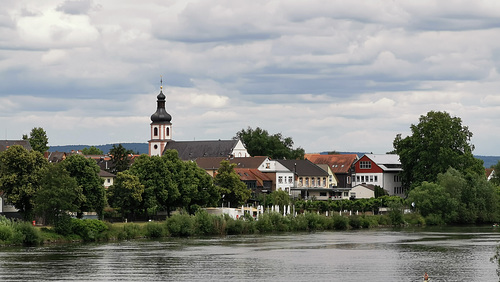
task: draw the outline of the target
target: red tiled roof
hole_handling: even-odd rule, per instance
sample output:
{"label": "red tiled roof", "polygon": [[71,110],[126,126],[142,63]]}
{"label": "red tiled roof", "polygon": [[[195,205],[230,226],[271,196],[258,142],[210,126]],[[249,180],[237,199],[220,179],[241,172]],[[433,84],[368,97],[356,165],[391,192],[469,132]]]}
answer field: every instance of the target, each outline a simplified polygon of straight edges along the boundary
{"label": "red tiled roof", "polygon": [[358,158],[356,154],[334,154],[330,155],[314,154],[305,154],[304,158],[307,159],[316,164],[328,164],[330,167],[333,173],[349,173],[349,169],[350,169],[352,165]]}

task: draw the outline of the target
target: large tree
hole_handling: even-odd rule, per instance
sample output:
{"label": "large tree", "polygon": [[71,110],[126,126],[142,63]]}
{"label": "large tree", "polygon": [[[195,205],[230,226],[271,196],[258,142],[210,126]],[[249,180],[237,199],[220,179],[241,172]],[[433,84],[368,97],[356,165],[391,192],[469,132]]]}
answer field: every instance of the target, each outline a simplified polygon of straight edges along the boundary
{"label": "large tree", "polygon": [[247,130],[243,129],[236,133],[235,139],[240,139],[243,143],[251,156],[267,156],[274,159],[303,159],[305,151],[300,147],[293,149],[294,142],[291,137],[283,137],[281,133],[270,135],[267,130],[264,130],[258,127],[255,130],[248,126]]}
{"label": "large tree", "polygon": [[470,142],[472,135],[467,126],[462,126],[462,120],[458,117],[451,117],[447,112],[439,112],[431,111],[421,116],[417,125],[411,125],[411,135],[403,138],[398,134],[393,143],[396,152],[399,156],[403,170],[401,174],[404,187],[416,187],[425,181],[430,182],[435,182],[439,173],[444,173],[451,167],[464,174],[468,172],[484,175],[484,168],[481,160],[475,158],[472,153],[474,147]]}
{"label": "large tree", "polygon": [[100,169],[96,162],[89,158],[85,158],[84,156],[75,154],[68,157],[62,162],[62,166],[69,172],[70,176],[75,178],[78,184],[82,189],[85,198],[79,207],[78,216],[81,217],[83,212],[96,212],[99,218],[102,218],[103,214],[103,210],[106,205],[106,200],[105,189],[103,184],[103,180],[99,175]]}
{"label": "large tree", "polygon": [[22,213],[25,220],[31,220],[33,216],[34,201],[33,200],[36,193],[40,188],[42,178],[48,165],[48,162],[39,151],[29,151],[18,145],[13,145],[5,151],[0,153],[0,190],[4,193],[3,197]]}
{"label": "large tree", "polygon": [[112,207],[117,208],[122,214],[122,216],[132,219],[135,217],[136,212],[141,208],[142,202],[142,195],[144,191],[144,185],[141,184],[138,177],[132,174],[128,170],[123,172],[119,172],[115,181],[113,185],[108,188],[107,192],[109,205]]}
{"label": "large tree", "polygon": [[39,127],[31,129],[29,138],[27,135],[23,135],[23,140],[28,140],[32,149],[39,152],[43,154],[45,152],[49,149],[48,142],[48,138],[46,133],[43,128]]}
{"label": "large tree", "polygon": [[109,171],[112,173],[116,174],[123,171],[127,170],[130,166],[131,155],[134,153],[132,150],[127,149],[120,144],[118,146],[114,145],[113,145],[111,150],[110,148],[109,154],[111,155],[111,159],[112,165]]}
{"label": "large tree", "polygon": [[94,146],[90,146],[92,147],[86,147],[82,149],[82,154],[85,155],[103,155],[103,151],[100,149]]}
{"label": "large tree", "polygon": [[249,199],[251,194],[251,190],[241,181],[239,177],[234,170],[236,164],[229,163],[229,161],[222,161],[216,175],[214,180],[219,190],[219,193],[223,196],[222,201],[225,203],[230,203],[230,206],[235,207],[244,204]]}
{"label": "large tree", "polygon": [[35,205],[35,210],[36,214],[42,216],[45,220],[45,224],[51,224],[57,222],[57,219],[69,212],[77,212],[80,204],[84,199],[82,188],[78,186],[77,181],[72,177],[69,174],[60,163],[56,164],[50,164],[48,170],[44,175],[41,182],[41,188],[37,191],[34,199]]}

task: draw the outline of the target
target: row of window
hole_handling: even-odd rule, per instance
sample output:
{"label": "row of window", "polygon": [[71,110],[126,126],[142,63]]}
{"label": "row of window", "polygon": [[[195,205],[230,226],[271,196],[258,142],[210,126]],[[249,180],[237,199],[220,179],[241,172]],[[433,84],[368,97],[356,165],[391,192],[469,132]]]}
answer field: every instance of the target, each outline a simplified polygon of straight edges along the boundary
{"label": "row of window", "polygon": [[362,176],[357,175],[356,178],[356,182],[361,183],[374,182],[378,182],[378,176],[376,175],[371,175],[367,176],[361,175]]}
{"label": "row of window", "polygon": [[[280,184],[287,183],[292,184],[293,182],[293,178],[292,176],[288,176],[288,178],[287,177],[279,176],[278,177],[278,183]],[[288,179],[288,183],[287,180],[287,178]],[[283,181],[284,179],[284,183]]]}
{"label": "row of window", "polygon": [[[309,178],[305,178],[299,177],[299,186],[311,187],[320,186],[325,187],[327,186],[326,181],[326,177],[323,177],[322,179],[319,177],[315,178],[313,177]],[[320,183],[322,182],[323,184]]]}
{"label": "row of window", "polygon": [[[156,138],[158,135],[158,128],[156,127],[154,127],[153,131],[155,132],[153,133]],[[165,136],[167,137],[171,134],[169,134],[170,132],[170,128],[168,127],[166,128],[166,132]]]}
{"label": "row of window", "polygon": [[406,190],[404,187],[394,187],[394,194],[405,194]]}
{"label": "row of window", "polygon": [[359,163],[360,169],[371,169],[371,162],[369,161],[360,161],[360,165]]}

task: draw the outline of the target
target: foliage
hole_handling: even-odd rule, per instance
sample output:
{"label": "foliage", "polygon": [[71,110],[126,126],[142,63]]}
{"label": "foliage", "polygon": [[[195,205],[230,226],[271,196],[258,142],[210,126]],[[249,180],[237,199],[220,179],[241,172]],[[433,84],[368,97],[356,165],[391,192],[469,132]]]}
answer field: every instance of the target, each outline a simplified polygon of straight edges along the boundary
{"label": "foliage", "polygon": [[114,143],[112,149],[110,149],[109,153],[111,156],[112,167],[108,171],[114,174],[117,174],[118,172],[122,172],[128,169],[130,165],[131,155],[134,153],[133,150],[127,149],[120,144],[117,147]]}
{"label": "foliage", "polygon": [[70,176],[74,178],[81,189],[84,196],[82,199],[78,199],[79,204],[78,217],[81,217],[83,212],[88,212],[95,211],[100,219],[103,217],[103,210],[107,203],[103,181],[99,175],[100,169],[94,160],[85,157],[81,155],[69,155],[61,164],[65,170],[69,172]]}
{"label": "foliage", "polygon": [[430,215],[440,217],[446,222],[452,222],[456,221],[458,216],[457,209],[460,203],[448,193],[441,185],[427,182],[423,182],[421,185],[416,187],[409,193],[408,200],[415,203],[415,207],[422,216],[426,218]]}
{"label": "foliage", "polygon": [[63,214],[70,212],[76,212],[84,198],[81,187],[79,187],[75,179],[71,177],[61,164],[51,164],[41,181],[41,187],[37,192],[34,199],[35,207],[35,212],[40,215],[45,219],[45,224],[52,224]]}
{"label": "foliage", "polygon": [[498,161],[497,164],[491,166],[491,167],[493,170],[493,175],[490,181],[497,186],[500,186],[500,161]]}
{"label": "foliage", "polygon": [[72,218],[71,223],[72,233],[79,235],[83,240],[87,242],[94,241],[98,241],[101,235],[104,231],[108,230],[108,226],[100,220],[92,219],[80,219]]}
{"label": "foliage", "polygon": [[474,158],[472,152],[475,148],[470,142],[472,135],[467,126],[462,126],[462,120],[458,117],[451,117],[447,112],[441,112],[429,111],[426,116],[421,116],[417,125],[411,125],[412,135],[402,138],[400,133],[397,135],[393,143],[396,153],[399,155],[403,170],[401,173],[403,185],[412,188],[418,186],[425,181],[430,182],[436,182],[438,173],[444,173],[450,166],[464,174],[468,172],[474,173],[480,175],[484,175],[484,170],[481,160]]}
{"label": "foliage", "polygon": [[36,127],[31,130],[29,139],[27,135],[23,135],[23,140],[28,140],[32,149],[39,152],[43,154],[44,152],[48,151],[49,148],[48,143],[48,138],[44,129],[40,127]]}
{"label": "foliage", "polygon": [[277,133],[273,135],[270,135],[267,130],[264,130],[258,127],[255,130],[248,126],[247,130],[243,129],[236,133],[235,139],[240,139],[243,143],[251,156],[267,156],[273,159],[303,159],[305,153],[304,149],[300,148],[293,149],[293,145],[294,143],[291,137],[283,137],[281,133]]}
{"label": "foliage", "polygon": [[141,184],[138,177],[134,175],[127,171],[123,172],[119,172],[115,180],[113,185],[109,187],[107,191],[107,195],[108,201],[110,206],[116,208],[120,210],[123,216],[128,218],[131,214],[133,215],[138,208],[139,210],[142,200],[142,195],[144,192],[144,185]]}
{"label": "foliage", "polygon": [[195,234],[195,222],[194,217],[188,214],[175,214],[167,219],[166,222],[167,229],[172,236],[182,237],[186,237],[191,236]]}
{"label": "foliage", "polygon": [[251,190],[240,180],[239,176],[235,173],[234,168],[237,164],[228,163],[230,162],[225,160],[221,162],[221,163],[214,180],[219,190],[219,192],[223,197],[222,201],[229,202],[232,207],[240,206],[245,203],[249,199],[251,194]]}
{"label": "foliage", "polygon": [[290,204],[290,198],[289,194],[285,191],[281,190],[278,190],[271,192],[268,199],[269,201],[268,205],[275,205],[279,206],[279,210],[282,211]]}
{"label": "foliage", "polygon": [[35,228],[28,222],[19,222],[13,225],[14,229],[14,233],[12,237],[15,239],[12,243],[20,243],[26,246],[34,246],[38,245],[42,243],[42,239],[39,231]]}
{"label": "foliage", "polygon": [[96,146],[92,146],[90,147],[86,147],[81,150],[83,155],[102,155],[104,154],[102,150],[101,149],[94,147]]}
{"label": "foliage", "polygon": [[28,151],[21,146],[15,145],[0,153],[0,191],[4,191],[4,198],[22,213],[25,220],[31,220],[33,216],[34,202],[34,197],[36,193],[40,188],[42,177],[48,165],[48,162],[39,151]]}
{"label": "foliage", "polygon": [[148,222],[146,225],[146,227],[145,236],[149,238],[159,238],[164,236],[165,235],[165,231],[163,226],[161,223],[155,222]]}

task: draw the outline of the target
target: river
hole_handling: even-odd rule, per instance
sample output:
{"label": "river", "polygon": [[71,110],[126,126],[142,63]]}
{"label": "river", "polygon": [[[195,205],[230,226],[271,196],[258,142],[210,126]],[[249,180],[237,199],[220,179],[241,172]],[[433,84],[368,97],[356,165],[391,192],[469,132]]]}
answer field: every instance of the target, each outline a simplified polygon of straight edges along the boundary
{"label": "river", "polygon": [[0,281],[224,281],[422,281],[424,272],[428,272],[432,281],[499,281],[496,273],[497,265],[489,261],[500,241],[500,228],[486,227],[458,227],[395,229],[380,229],[307,233],[288,233],[269,235],[230,236],[213,238],[171,238],[163,240],[140,240],[90,244],[71,244],[24,248],[0,248]]}

